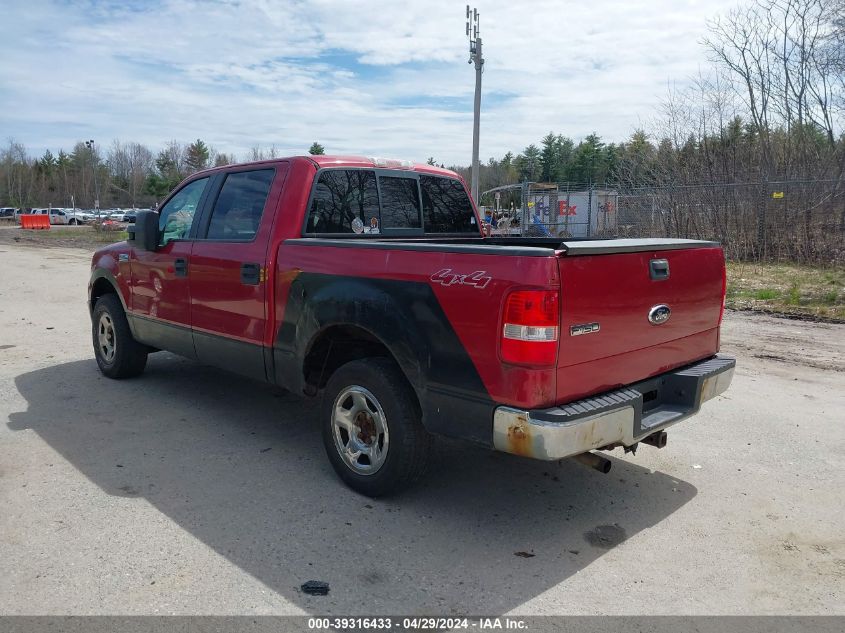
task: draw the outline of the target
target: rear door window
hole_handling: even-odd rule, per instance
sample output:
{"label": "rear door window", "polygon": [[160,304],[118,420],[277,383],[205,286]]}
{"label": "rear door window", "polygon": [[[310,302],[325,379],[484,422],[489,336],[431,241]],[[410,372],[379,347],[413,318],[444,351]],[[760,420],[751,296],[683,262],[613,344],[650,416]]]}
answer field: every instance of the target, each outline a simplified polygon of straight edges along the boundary
{"label": "rear door window", "polygon": [[471,201],[464,187],[460,181],[450,178],[424,175],[420,175],[420,184],[426,233],[478,233],[478,228],[475,222]]}
{"label": "rear door window", "polygon": [[212,211],[206,239],[229,241],[250,241],[254,239],[260,223],[273,179],[275,169],[264,169],[260,170],[237,172],[227,174]]}

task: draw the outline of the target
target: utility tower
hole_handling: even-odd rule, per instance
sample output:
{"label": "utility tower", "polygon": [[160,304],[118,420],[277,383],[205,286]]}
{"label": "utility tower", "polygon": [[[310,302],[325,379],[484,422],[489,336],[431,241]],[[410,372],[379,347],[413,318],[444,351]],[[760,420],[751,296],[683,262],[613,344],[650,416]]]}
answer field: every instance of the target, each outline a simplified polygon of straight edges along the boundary
{"label": "utility tower", "polygon": [[476,76],[475,81],[472,164],[471,175],[471,194],[477,205],[479,201],[479,144],[480,122],[481,90],[482,75],[484,60],[482,56],[482,40],[479,34],[479,15],[478,10],[467,5],[466,10],[466,32],[469,42],[470,58],[468,63],[475,65]]}
{"label": "utility tower", "polygon": [[91,158],[95,189],[95,195],[94,206],[95,210],[99,211],[100,206],[98,181],[97,176],[96,158],[95,141],[93,139],[85,141],[85,146],[90,150]]}

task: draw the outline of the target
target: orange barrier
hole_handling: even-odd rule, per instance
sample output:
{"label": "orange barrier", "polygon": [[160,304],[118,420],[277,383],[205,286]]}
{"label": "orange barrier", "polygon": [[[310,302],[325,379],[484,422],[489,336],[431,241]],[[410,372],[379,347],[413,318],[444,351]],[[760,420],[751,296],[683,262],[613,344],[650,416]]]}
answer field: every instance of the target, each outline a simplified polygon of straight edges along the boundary
{"label": "orange barrier", "polygon": [[21,227],[25,229],[50,229],[50,216],[38,214],[39,215],[22,214],[20,217],[21,223]]}

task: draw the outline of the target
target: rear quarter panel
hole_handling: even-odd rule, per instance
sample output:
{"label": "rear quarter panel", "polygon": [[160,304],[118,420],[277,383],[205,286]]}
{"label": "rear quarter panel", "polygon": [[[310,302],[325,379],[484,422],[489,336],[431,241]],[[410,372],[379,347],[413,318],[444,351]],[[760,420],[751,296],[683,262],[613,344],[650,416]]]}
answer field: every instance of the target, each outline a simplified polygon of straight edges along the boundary
{"label": "rear quarter panel", "polygon": [[[329,275],[363,284],[370,280],[390,280],[424,287],[425,292],[395,298],[413,302],[426,295],[432,295],[441,309],[449,327],[455,333],[460,349],[450,350],[436,349],[447,342],[434,339],[427,355],[417,359],[423,376],[447,375],[431,365],[458,353],[468,357],[486,392],[477,394],[459,393],[455,386],[425,379],[416,387],[418,391],[439,390],[461,397],[475,397],[506,404],[529,407],[551,404],[555,396],[555,369],[539,370],[503,365],[499,358],[499,341],[502,300],[506,292],[517,287],[558,287],[557,260],[551,255],[542,257],[489,255],[358,247],[350,242],[349,247],[310,246],[304,238],[280,246],[276,268],[275,311],[278,324],[286,323],[286,306],[302,298],[289,294],[297,279],[310,274]],[[425,323],[432,313],[421,305],[402,305],[410,316],[407,320],[407,331],[399,336],[423,336],[440,324]],[[379,322],[373,322],[371,332],[380,338],[392,335],[381,332]],[[390,349],[397,341],[381,340]],[[309,327],[304,322],[296,327]]]}

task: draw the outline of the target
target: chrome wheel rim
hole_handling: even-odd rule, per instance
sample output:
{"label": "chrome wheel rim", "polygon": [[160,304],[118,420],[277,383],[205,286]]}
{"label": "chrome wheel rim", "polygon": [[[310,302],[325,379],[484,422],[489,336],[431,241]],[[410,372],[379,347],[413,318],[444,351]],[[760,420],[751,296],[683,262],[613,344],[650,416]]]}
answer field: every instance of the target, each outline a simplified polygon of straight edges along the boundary
{"label": "chrome wheel rim", "polygon": [[346,465],[356,474],[369,475],[376,473],[386,461],[389,442],[389,436],[385,413],[380,404],[370,391],[356,384],[343,390],[334,401],[332,412],[332,431],[336,449]]}
{"label": "chrome wheel rim", "polygon": [[102,313],[99,319],[97,329],[98,335],[98,350],[102,358],[107,362],[112,362],[114,358],[116,349],[114,325],[111,318],[108,313]]}

